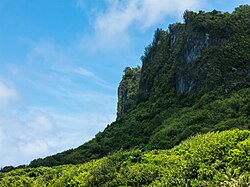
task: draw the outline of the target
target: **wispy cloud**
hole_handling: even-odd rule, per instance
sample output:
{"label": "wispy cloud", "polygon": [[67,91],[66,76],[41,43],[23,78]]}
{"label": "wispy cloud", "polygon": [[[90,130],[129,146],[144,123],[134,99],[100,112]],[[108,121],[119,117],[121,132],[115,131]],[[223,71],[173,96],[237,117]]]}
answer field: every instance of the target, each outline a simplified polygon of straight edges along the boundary
{"label": "wispy cloud", "polygon": [[30,45],[31,49],[27,54],[27,61],[31,64],[38,63],[42,63],[52,65],[59,65],[69,61],[66,57],[67,49],[65,48],[61,49],[63,48],[61,46],[57,46],[55,42],[43,39],[37,42],[33,42],[31,46]]}
{"label": "wispy cloud", "polygon": [[81,68],[77,68],[73,71],[76,73],[87,77],[97,79],[98,77],[92,72],[84,68],[80,67]]}
{"label": "wispy cloud", "polygon": [[201,6],[201,1],[197,0],[155,0],[146,0],[142,1],[139,1],[140,7],[138,7],[138,11],[140,11],[140,15],[136,19],[140,22],[140,26],[144,29],[146,29],[152,26],[157,23],[162,22],[166,16],[173,16],[180,19],[183,15],[184,11],[188,9],[195,10]]}
{"label": "wispy cloud", "polygon": [[34,121],[29,122],[28,125],[35,133],[36,131],[36,134],[40,133],[44,133],[51,132],[53,129],[54,131],[53,126],[54,126],[53,119],[48,116],[42,114],[38,114],[33,120]]}
{"label": "wispy cloud", "polygon": [[51,137],[55,137],[56,135],[52,130],[51,126],[53,124],[49,116],[41,113],[37,113],[33,117],[29,110],[25,116],[20,110],[19,112],[20,116],[15,116],[10,115],[6,116],[3,114],[0,115],[0,139],[1,147],[0,151],[1,157],[0,166],[3,166],[5,164],[9,164],[16,165],[22,163],[22,162],[27,164],[28,161],[39,156],[44,156],[48,154],[50,150],[50,142],[47,140]]}
{"label": "wispy cloud", "polygon": [[115,89],[115,86],[112,84],[97,76],[95,73],[88,70],[84,68],[80,67],[79,68],[75,68],[72,72],[83,76],[86,77],[90,78],[92,81],[93,82],[99,86],[101,86],[105,88],[111,89]]}
{"label": "wispy cloud", "polygon": [[0,128],[0,144],[1,148],[5,139],[5,136],[3,131],[1,127]]}
{"label": "wispy cloud", "polygon": [[23,108],[15,112],[19,114],[18,116],[14,115],[8,115],[0,114],[0,147],[1,145],[0,153],[1,157],[0,162],[0,166],[9,165],[28,164],[33,159],[56,153],[62,151],[75,147],[76,147],[89,140],[99,131],[103,129],[109,123],[115,119],[115,114],[113,110],[105,109],[101,111],[91,112],[78,112],[60,111],[56,108],[49,108],[29,107],[27,108]]}
{"label": "wispy cloud", "polygon": [[[101,92],[88,85],[95,84],[99,84],[105,88],[113,86],[103,80],[94,72],[88,69],[68,61],[70,57],[68,53],[63,53],[63,48],[56,45],[50,42],[39,42],[37,45],[33,45],[27,56],[28,63],[22,65],[22,72],[14,66],[6,67],[11,75],[18,75],[18,83],[22,85],[24,89],[19,88],[21,100],[19,104],[14,102],[13,105],[5,105],[4,110],[0,114],[0,153],[1,157],[0,162],[0,167],[7,165],[12,165],[27,164],[33,159],[57,153],[80,145],[84,142],[90,139],[99,131],[115,119],[115,109],[116,97],[109,92]],[[3,102],[8,103],[18,97],[16,89],[10,82],[5,79],[0,79],[0,107]],[[59,55],[60,65],[52,60],[57,60],[58,53]]]}
{"label": "wispy cloud", "polygon": [[[195,10],[201,6],[201,1],[197,0],[132,0],[124,1],[114,0],[116,1],[107,0],[107,9],[103,12],[102,12],[97,16],[93,26],[94,27],[95,35],[87,42],[88,49],[97,50],[112,50],[126,46],[130,43],[130,37],[128,33],[130,28],[134,27],[142,31],[147,29],[161,22],[168,16],[173,16],[180,19],[182,16],[184,11],[187,9]],[[86,38],[83,38],[83,43],[86,43]]]}
{"label": "wispy cloud", "polygon": [[49,149],[48,151],[48,145],[45,141],[41,140],[35,140],[26,142],[25,143],[20,145],[21,149],[20,150],[24,155],[29,157],[31,156],[35,156],[44,155],[44,153],[48,153]]}
{"label": "wispy cloud", "polygon": [[[0,167],[7,165],[12,165],[27,164],[33,159],[50,155],[78,146],[92,138],[98,132],[115,119],[115,107],[116,98],[110,91],[112,85],[99,77],[97,72],[91,71],[83,66],[89,63],[81,64],[74,61],[74,57],[82,57],[75,50],[74,45],[68,46],[61,46],[52,41],[41,40],[38,42],[31,42],[26,58],[27,61],[18,66],[12,66],[10,62],[4,67],[8,73],[10,80],[15,80],[15,84],[19,84],[19,88],[18,92],[5,75],[4,79],[0,78],[0,148],[0,153],[1,157],[0,162]],[[101,85],[104,92],[98,91],[97,85]],[[19,102],[11,102],[20,97]]]}
{"label": "wispy cloud", "polygon": [[0,78],[0,107],[3,104],[7,104],[8,102],[12,100],[17,99],[18,95],[15,88],[9,84],[4,80]]}

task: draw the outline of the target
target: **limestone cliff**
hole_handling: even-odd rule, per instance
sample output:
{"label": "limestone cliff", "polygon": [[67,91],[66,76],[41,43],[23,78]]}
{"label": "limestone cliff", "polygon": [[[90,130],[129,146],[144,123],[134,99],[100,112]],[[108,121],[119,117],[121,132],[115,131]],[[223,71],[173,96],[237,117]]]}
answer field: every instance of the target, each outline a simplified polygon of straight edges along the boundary
{"label": "limestone cliff", "polygon": [[[190,104],[207,92],[215,90],[227,93],[240,88],[249,86],[249,73],[250,75],[249,55],[245,52],[249,45],[249,27],[249,18],[240,17],[243,23],[239,22],[235,25],[231,24],[232,19],[240,19],[233,16],[237,14],[223,14],[218,11],[214,11],[207,13],[201,11],[198,13],[186,11],[184,15],[184,23],[178,23],[170,25],[168,30],[157,29],[152,43],[145,49],[145,53],[142,57],[142,67],[140,71],[134,70],[128,68],[118,88],[118,117],[124,114],[141,102],[152,100],[156,100],[163,95],[168,99],[170,98],[178,100],[185,95],[189,95],[188,99]],[[179,103],[177,102],[165,104],[168,106]],[[240,39],[237,32],[242,32]]]}
{"label": "limestone cliff", "polygon": [[[179,56],[179,62],[177,66],[176,77],[176,91],[180,94],[187,93],[191,92],[191,91],[195,85],[195,77],[194,72],[195,68],[196,68],[194,64],[196,60],[200,57],[203,49],[209,45],[209,34],[205,32],[193,32],[193,28],[189,26],[189,24],[186,25],[186,30],[184,31],[186,35],[184,40],[184,44]],[[170,27],[170,37],[175,39],[171,40],[170,47],[174,47],[176,42],[177,44],[176,40],[180,40],[179,32],[181,32],[178,28],[172,27]]]}
{"label": "limestone cliff", "polygon": [[118,96],[117,113],[117,117],[119,117],[126,113],[129,110],[135,106],[137,102],[137,95],[139,87],[139,83],[140,79],[141,71],[140,67],[135,68],[131,68],[127,67],[124,71],[124,74],[122,79],[119,85],[118,90]]}
{"label": "limestone cliff", "polygon": [[[158,30],[155,35],[155,40],[146,54],[143,60],[140,88],[145,92],[149,91],[151,95],[156,93],[151,91],[151,85],[155,85],[160,82],[163,84],[167,83],[169,87],[169,91],[174,90],[173,94],[181,95],[186,94],[194,94],[197,96],[209,91],[216,90],[220,90],[226,93],[240,88],[249,86],[249,72],[250,68],[249,59],[249,53],[246,53],[246,49],[249,48],[249,30],[250,22],[247,17],[241,17],[242,21],[233,26],[232,19],[238,20],[236,14],[224,14],[215,10],[209,13],[202,12],[196,13],[187,11],[184,15],[185,24],[178,23],[169,26],[169,31]],[[153,74],[150,72],[156,73],[150,77],[146,74]],[[240,37],[237,32],[242,32]],[[158,56],[161,56],[160,60]],[[164,77],[160,75],[165,75]]]}

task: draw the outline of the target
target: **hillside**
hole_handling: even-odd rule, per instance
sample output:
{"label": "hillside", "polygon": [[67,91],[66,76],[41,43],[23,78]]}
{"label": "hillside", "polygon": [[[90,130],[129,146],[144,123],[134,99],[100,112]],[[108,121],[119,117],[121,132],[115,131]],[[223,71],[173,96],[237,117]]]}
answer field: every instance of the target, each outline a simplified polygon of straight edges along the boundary
{"label": "hillside", "polygon": [[222,13],[218,11],[206,12],[201,11],[197,13],[190,11],[184,12],[184,23],[177,23],[169,26],[168,30],[157,29],[152,42],[145,50],[142,60],[142,68],[126,68],[118,90],[118,108],[116,121],[106,127],[104,131],[97,134],[95,138],[75,149],[70,150],[42,159],[36,159],[30,163],[30,167],[49,166],[83,163],[94,159],[98,159],[120,150],[139,149],[143,150],[168,149],[173,147],[189,137],[198,133],[206,133],[212,131],[221,131],[234,128],[250,129],[250,50],[250,6],[245,5],[237,8],[231,13]]}
{"label": "hillside", "polygon": [[134,150],[123,152],[119,152],[110,156],[83,164],[58,166],[52,167],[46,167],[19,169],[6,173],[0,173],[0,187],[23,186],[30,186],[34,187],[39,186],[63,187],[78,186],[86,187],[103,186],[109,187],[116,186],[149,186],[153,187],[172,186],[221,186],[228,187],[237,186],[246,187],[250,186],[250,131],[246,130],[231,130],[218,133],[208,133],[204,135],[197,135],[186,140],[179,145],[169,150],[161,150],[147,151],[143,152],[139,150]]}

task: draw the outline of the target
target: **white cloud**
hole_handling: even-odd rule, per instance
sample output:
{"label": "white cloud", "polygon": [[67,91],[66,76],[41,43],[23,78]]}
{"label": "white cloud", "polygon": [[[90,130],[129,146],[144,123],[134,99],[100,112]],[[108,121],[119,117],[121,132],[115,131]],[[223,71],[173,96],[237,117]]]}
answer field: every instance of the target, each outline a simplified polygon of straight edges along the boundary
{"label": "white cloud", "polygon": [[31,114],[35,111],[27,111],[23,112],[19,111],[19,116],[10,116],[12,115],[4,116],[2,113],[0,116],[0,143],[1,147],[0,152],[1,158],[0,162],[0,166],[7,165],[27,164],[31,160],[35,158],[43,156],[48,155],[50,151],[53,147],[50,146],[50,141],[51,137],[56,138],[57,136],[56,132],[52,130],[54,125],[52,118],[48,115],[43,114],[40,112],[35,112],[35,114]]}
{"label": "white cloud", "polygon": [[37,63],[54,64],[61,64],[66,61],[65,52],[66,54],[66,49],[63,50],[63,53],[60,48],[61,47],[56,46],[55,43],[47,40],[42,40],[38,42],[33,44],[32,48],[27,55],[27,59],[29,63],[34,64],[32,63]]}
{"label": "white cloud", "polygon": [[8,111],[8,116],[0,112],[0,153],[1,157],[0,162],[0,168],[7,165],[12,165],[16,166],[22,164],[27,164],[34,159],[43,157],[76,147],[89,140],[99,131],[103,129],[109,123],[115,119],[115,112],[109,108],[95,112],[66,112],[58,111],[57,108],[49,108],[30,107],[26,108],[22,108],[18,111],[15,111],[12,116]]}
{"label": "white cloud", "polygon": [[111,89],[115,89],[117,87],[99,77],[93,72],[90,71],[84,68],[80,67],[81,68],[77,68],[72,71],[74,73],[90,78],[92,81],[93,82],[99,86],[101,86],[105,88]]}
{"label": "white cloud", "polygon": [[24,142],[26,143],[20,145],[20,150],[23,154],[25,156],[32,157],[30,156],[35,157],[33,156],[37,157],[41,155],[48,154],[49,148],[47,143],[45,142],[47,141],[41,140],[36,140],[35,138],[35,140],[27,142]]}
{"label": "white cloud", "polygon": [[17,99],[17,95],[18,96],[16,91],[14,87],[10,85],[5,81],[1,79],[0,80],[0,106],[7,103],[11,100]]}
{"label": "white cloud", "polygon": [[29,127],[37,134],[39,134],[48,133],[52,131],[54,127],[53,120],[52,118],[41,113],[39,114],[29,123],[28,124]]}
{"label": "white cloud", "polygon": [[3,142],[5,137],[4,138],[4,133],[1,127],[0,128],[0,146],[2,147]]}
{"label": "white cloud", "polygon": [[72,71],[76,73],[87,77],[96,79],[97,77],[94,73],[84,68],[80,68],[82,67],[75,69],[76,70]]}
{"label": "white cloud", "polygon": [[201,6],[201,1],[197,0],[135,0],[121,1],[117,0],[113,1],[109,0],[105,2],[107,2],[107,8],[104,12],[99,14],[96,19],[94,23],[95,36],[88,41],[86,38],[83,38],[82,44],[93,50],[111,50],[122,47],[127,46],[130,42],[130,37],[128,33],[129,28],[134,27],[141,30],[146,30],[151,27],[163,21],[168,16],[173,16],[179,19],[182,17],[183,13],[186,9],[195,10]]}
{"label": "white cloud", "polygon": [[196,0],[147,0],[143,0],[145,1],[138,0],[137,2],[142,6],[138,7],[138,11],[140,12],[139,16],[135,18],[139,21],[143,29],[146,29],[152,26],[157,23],[162,22],[166,16],[176,16],[177,18],[181,18],[183,14],[184,11],[188,9],[193,10],[197,9],[200,5],[202,1]]}

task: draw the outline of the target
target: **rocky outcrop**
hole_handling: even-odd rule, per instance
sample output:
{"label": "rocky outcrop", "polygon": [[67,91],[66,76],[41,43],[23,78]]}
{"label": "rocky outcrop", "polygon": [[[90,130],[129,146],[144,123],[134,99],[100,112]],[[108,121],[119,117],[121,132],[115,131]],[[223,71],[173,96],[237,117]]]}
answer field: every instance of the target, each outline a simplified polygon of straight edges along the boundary
{"label": "rocky outcrop", "polygon": [[184,29],[184,25],[182,24],[173,24],[169,26],[170,40],[170,48],[172,49],[176,48],[178,43],[179,43],[182,36],[182,34]]}
{"label": "rocky outcrop", "polygon": [[[195,72],[195,68],[194,63],[201,55],[203,49],[209,46],[209,34],[204,32],[195,32],[191,26],[187,25],[186,24],[185,34],[186,36],[184,41],[184,45],[180,53],[179,58],[179,62],[177,66],[176,79],[176,89],[178,94],[182,94],[191,92],[191,91],[194,87],[196,82],[194,72]],[[176,46],[176,41],[180,40],[180,29],[173,27],[170,33],[170,37],[172,38],[170,46]]]}
{"label": "rocky outcrop", "polygon": [[118,98],[117,113],[117,117],[119,117],[126,113],[126,112],[134,107],[137,103],[137,95],[139,87],[139,83],[141,75],[141,71],[140,67],[135,68],[131,68],[127,67],[128,68],[125,68],[123,77],[119,85],[118,90]]}
{"label": "rocky outcrop", "polygon": [[[234,15],[224,14],[218,11],[213,11],[208,13],[202,12],[196,13],[187,11],[184,15],[185,23],[178,23],[170,25],[168,30],[157,29],[154,36],[153,42],[145,49],[145,53],[142,57],[142,69],[140,75],[139,87],[135,87],[139,94],[133,93],[133,100],[127,99],[127,82],[121,82],[119,94],[120,96],[120,110],[117,111],[124,114],[126,111],[126,103],[133,103],[128,105],[132,106],[136,103],[147,101],[151,99],[155,100],[159,93],[168,93],[170,96],[175,95],[177,100],[184,95],[191,95],[196,98],[209,91],[216,90],[222,90],[226,93],[238,88],[247,87],[249,76],[249,59],[243,55],[249,46],[249,42],[238,42],[243,41],[233,29],[238,30],[239,26],[234,26],[228,21],[233,18],[237,20]],[[247,38],[248,18],[240,18],[246,22],[245,27],[242,31],[243,37]],[[235,23],[241,24],[239,21]]]}

